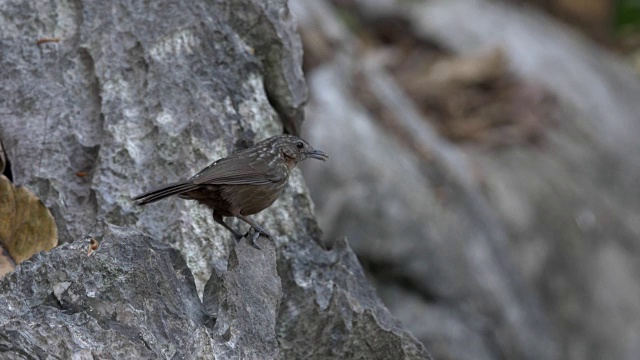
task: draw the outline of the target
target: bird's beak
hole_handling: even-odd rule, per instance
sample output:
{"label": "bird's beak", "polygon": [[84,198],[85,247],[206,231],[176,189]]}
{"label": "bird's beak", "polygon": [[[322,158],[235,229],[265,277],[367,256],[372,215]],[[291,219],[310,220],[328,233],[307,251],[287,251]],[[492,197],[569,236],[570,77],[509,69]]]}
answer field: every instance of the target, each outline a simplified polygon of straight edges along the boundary
{"label": "bird's beak", "polygon": [[329,158],[329,155],[328,155],[322,151],[318,150],[315,150],[305,153],[306,157],[308,157],[320,160],[325,161]]}

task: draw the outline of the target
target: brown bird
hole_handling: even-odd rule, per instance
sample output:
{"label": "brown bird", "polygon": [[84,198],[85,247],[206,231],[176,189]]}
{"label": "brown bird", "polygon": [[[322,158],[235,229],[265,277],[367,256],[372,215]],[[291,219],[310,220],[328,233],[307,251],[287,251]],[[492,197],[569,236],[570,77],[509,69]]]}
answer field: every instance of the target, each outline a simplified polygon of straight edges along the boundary
{"label": "brown bird", "polygon": [[213,220],[229,230],[238,241],[247,234],[241,235],[224,222],[223,217],[235,217],[249,224],[254,231],[251,241],[252,245],[259,248],[254,241],[261,234],[271,239],[270,234],[246,216],[258,213],[273,204],[281,194],[291,171],[299,162],[307,158],[327,160],[328,154],[314,149],[304,140],[292,135],[279,135],[267,139],[247,149],[232,154],[214,162],[187,180],[169,184],[132,198],[141,206],[176,194],[181,198],[195,200],[213,210]]}

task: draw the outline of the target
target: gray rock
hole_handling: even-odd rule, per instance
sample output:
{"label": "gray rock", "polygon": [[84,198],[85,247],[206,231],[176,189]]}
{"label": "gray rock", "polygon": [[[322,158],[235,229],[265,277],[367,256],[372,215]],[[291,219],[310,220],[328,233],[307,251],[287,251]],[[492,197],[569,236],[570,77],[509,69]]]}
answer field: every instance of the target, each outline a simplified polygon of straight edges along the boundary
{"label": "gray rock", "polygon": [[[259,61],[234,30],[221,20],[219,12],[202,2],[176,2],[154,3],[154,8],[139,8],[132,5],[94,2],[81,5],[48,3],[38,8],[34,3],[18,1],[8,9],[7,16],[15,21],[2,21],[7,39],[3,41],[1,83],[8,95],[0,101],[0,132],[13,165],[14,182],[31,188],[52,211],[58,226],[61,243],[77,238],[98,218],[122,225],[135,225],[155,237],[182,249],[200,290],[208,278],[212,261],[217,268],[224,268],[231,239],[223,230],[214,238],[210,230],[218,231],[208,212],[181,201],[167,201],[143,209],[135,208],[129,198],[160,184],[186,178],[218,158],[282,130],[264,92]],[[58,36],[61,42],[35,45],[35,41],[42,36]],[[33,28],[29,16],[38,17],[43,29]],[[89,174],[83,177],[75,176],[80,170]]]}
{"label": "gray rock", "polygon": [[[178,251],[137,231],[102,223],[81,240],[60,246],[47,253],[40,253],[20,265],[0,282],[0,356],[4,359],[45,359],[98,358],[175,359],[200,358],[212,352],[214,343],[209,334],[213,324],[198,297],[192,275]],[[88,256],[88,250],[91,237],[99,242],[99,248]]]}
{"label": "gray rock", "polygon": [[[291,134],[299,134],[304,116],[303,107],[308,99],[307,88],[304,79],[301,66],[302,58],[302,46],[299,36],[296,31],[296,25],[287,6],[283,6],[281,2],[253,0],[240,0],[234,1],[218,0],[214,2],[222,12],[224,18],[253,49],[254,54],[260,59],[263,66],[264,86],[270,101],[280,116],[286,131]],[[275,37],[279,41],[272,41]]]}
{"label": "gray rock", "polygon": [[282,252],[278,264],[278,270],[283,282],[283,288],[288,290],[288,295],[283,299],[278,324],[279,341],[284,359],[432,359],[424,347],[414,339],[388,311],[382,304],[375,294],[375,290],[363,280],[364,274],[355,255],[344,240],[337,240],[332,250],[325,250],[309,238],[308,241],[290,243]]}
{"label": "gray rock", "polygon": [[472,155],[484,180],[487,197],[509,232],[508,253],[528,282],[541,297],[546,316],[552,320],[565,359],[636,359],[640,350],[640,286],[637,281],[640,270],[632,265],[640,255],[640,193],[637,185],[640,181],[640,102],[640,81],[631,68],[615,56],[550,18],[529,8],[519,8],[496,2],[458,0],[453,2],[426,3],[405,9],[417,32],[463,54],[499,46],[506,52],[513,72],[530,82],[543,84],[559,98],[560,109],[550,121],[542,148],[512,148],[497,152],[477,152]]}
{"label": "gray rock", "polygon": [[[291,291],[283,301],[279,320],[280,342],[285,359],[430,359],[429,354],[391,315],[378,299],[373,288],[365,280],[364,273],[358,265],[358,261],[355,255],[344,240],[338,240],[332,250],[325,250],[313,241],[293,243],[282,252],[282,256],[278,263],[278,268],[283,280],[283,287]],[[316,340],[309,342],[305,340],[311,338]]]}
{"label": "gray rock", "polygon": [[[317,205],[319,221],[330,237],[345,235],[380,286],[380,294],[387,305],[437,357],[510,358],[637,359],[640,329],[640,290],[636,260],[640,254],[637,240],[640,236],[640,195],[637,184],[640,180],[640,101],[640,82],[631,69],[614,56],[549,17],[530,8],[494,0],[408,1],[355,1],[363,25],[391,18],[404,20],[420,39],[467,57],[499,47],[506,55],[512,72],[528,83],[541,84],[558,98],[557,108],[544,125],[543,141],[537,146],[520,145],[489,151],[470,146],[457,147],[419,127],[428,124],[406,97],[390,88],[399,88],[386,74],[374,57],[356,58],[354,38],[323,1],[297,3],[304,11],[302,30],[323,32],[336,51],[332,62],[318,68],[310,75],[309,140],[345,155],[335,159],[342,164],[331,168],[306,167],[304,172]],[[388,134],[377,124],[376,115],[366,111],[344,82],[367,82],[385,111],[389,111],[404,138]],[[437,328],[429,325],[435,317],[444,326]]]}
{"label": "gray rock", "polygon": [[[38,255],[0,283],[4,290],[0,297],[7,305],[1,311],[0,348],[19,358],[73,357],[138,358],[269,359],[294,357],[301,348],[283,348],[282,343],[307,345],[317,359],[332,352],[358,358],[429,358],[425,349],[389,315],[366,280],[357,261],[345,244],[338,253],[350,256],[325,255],[315,243],[321,236],[301,173],[295,170],[279,202],[253,218],[271,232],[276,244],[261,243],[263,251],[236,244],[228,232],[213,222],[209,211],[191,202],[172,198],[140,209],[129,198],[158,185],[186,178],[217,159],[287,129],[295,133],[307,95],[300,67],[300,48],[285,1],[165,1],[149,3],[113,2],[12,1],[0,3],[0,86],[4,91],[0,101],[0,134],[13,167],[14,183],[29,187],[55,215],[62,246],[48,254]],[[328,257],[338,257],[330,274],[334,285],[319,302],[313,297],[314,277]],[[86,256],[87,240],[78,240],[99,219],[122,227],[108,226],[97,253]],[[340,347],[335,348],[332,335],[339,331]],[[307,245],[319,250],[297,253]],[[151,237],[132,232],[131,226],[145,232]],[[202,303],[197,299],[208,281]],[[36,44],[43,37],[60,39]],[[234,220],[231,225],[238,228],[245,226]],[[323,305],[334,298],[335,306]]]}
{"label": "gray rock", "polygon": [[634,100],[640,89],[640,83],[630,67],[604,49],[588,41],[584,36],[531,7],[519,7],[507,3],[482,0],[423,1],[396,7],[410,23],[417,35],[435,41],[460,54],[471,54],[497,47],[505,51],[511,68],[524,78],[546,86],[576,109],[580,116],[580,129],[592,134],[597,132],[599,145],[621,154],[629,148],[639,151],[640,145],[635,136],[640,130],[640,104]]}
{"label": "gray rock", "polygon": [[262,237],[257,241],[262,250],[257,249],[243,239],[231,252],[227,271],[220,275],[213,274],[205,288],[203,300],[211,314],[215,314],[216,322],[213,333],[219,345],[214,347],[215,353],[224,355],[229,358],[251,359],[278,358],[279,353],[276,335],[276,320],[283,295],[279,276],[276,270],[276,245]]}
{"label": "gray rock", "polygon": [[430,349],[441,358],[447,358],[465,360],[496,359],[495,347],[486,338],[486,334],[490,329],[485,328],[485,332],[479,331],[480,326],[489,324],[478,324],[483,320],[477,317],[471,321],[468,315],[460,312],[455,305],[449,302],[440,302],[404,286],[394,279],[391,278],[374,283],[382,300],[390,311],[419,339]]}
{"label": "gray rock", "polygon": [[[435,349],[434,357],[453,357],[457,353],[473,354],[476,358],[484,358],[478,348],[492,349],[487,359],[495,357],[495,348],[510,358],[550,359],[556,356],[554,343],[548,332],[549,326],[533,293],[521,284],[523,280],[506,259],[506,254],[497,245],[506,241],[504,229],[485,213],[470,193],[435,162],[422,165],[423,160],[384,133],[338,80],[348,78],[349,66],[338,63],[319,68],[310,76],[311,98],[309,105],[309,138],[341,155],[332,157],[337,166],[327,169],[305,166],[305,174],[313,194],[320,194],[316,202],[319,220],[329,239],[345,234],[374,277],[384,277],[404,284],[414,295],[428,303],[422,308],[441,303],[450,304],[451,311],[440,315],[440,326],[427,333],[420,327],[410,330],[431,336],[419,339],[432,346],[435,338],[445,339]],[[482,339],[481,344],[449,337],[448,328],[461,324],[477,339]],[[427,316],[419,312],[413,316]]]}

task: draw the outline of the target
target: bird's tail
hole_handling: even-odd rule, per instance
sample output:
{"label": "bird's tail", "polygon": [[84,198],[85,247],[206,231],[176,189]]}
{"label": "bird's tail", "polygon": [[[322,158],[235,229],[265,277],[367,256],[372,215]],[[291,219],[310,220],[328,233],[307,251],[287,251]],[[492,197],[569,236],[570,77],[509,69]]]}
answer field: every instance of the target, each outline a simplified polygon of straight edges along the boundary
{"label": "bird's tail", "polygon": [[146,193],[133,197],[132,200],[137,202],[138,205],[143,205],[157,201],[170,196],[179,194],[190,191],[196,189],[198,185],[188,182],[178,182],[163,186]]}

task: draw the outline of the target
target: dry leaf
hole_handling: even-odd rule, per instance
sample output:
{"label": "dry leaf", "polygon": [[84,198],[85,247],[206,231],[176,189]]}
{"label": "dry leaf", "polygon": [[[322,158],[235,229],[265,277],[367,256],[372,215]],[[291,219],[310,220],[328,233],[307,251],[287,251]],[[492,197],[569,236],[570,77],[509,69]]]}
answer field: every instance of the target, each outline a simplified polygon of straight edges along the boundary
{"label": "dry leaf", "polygon": [[0,174],[0,241],[2,245],[17,264],[27,259],[36,253],[43,250],[48,251],[57,245],[57,228],[53,217],[41,201],[32,193],[24,187],[16,187],[4,176]]}
{"label": "dry leaf", "polygon": [[3,248],[0,245],[0,278],[1,278],[8,273],[10,273],[15,268],[15,264],[13,261]]}

